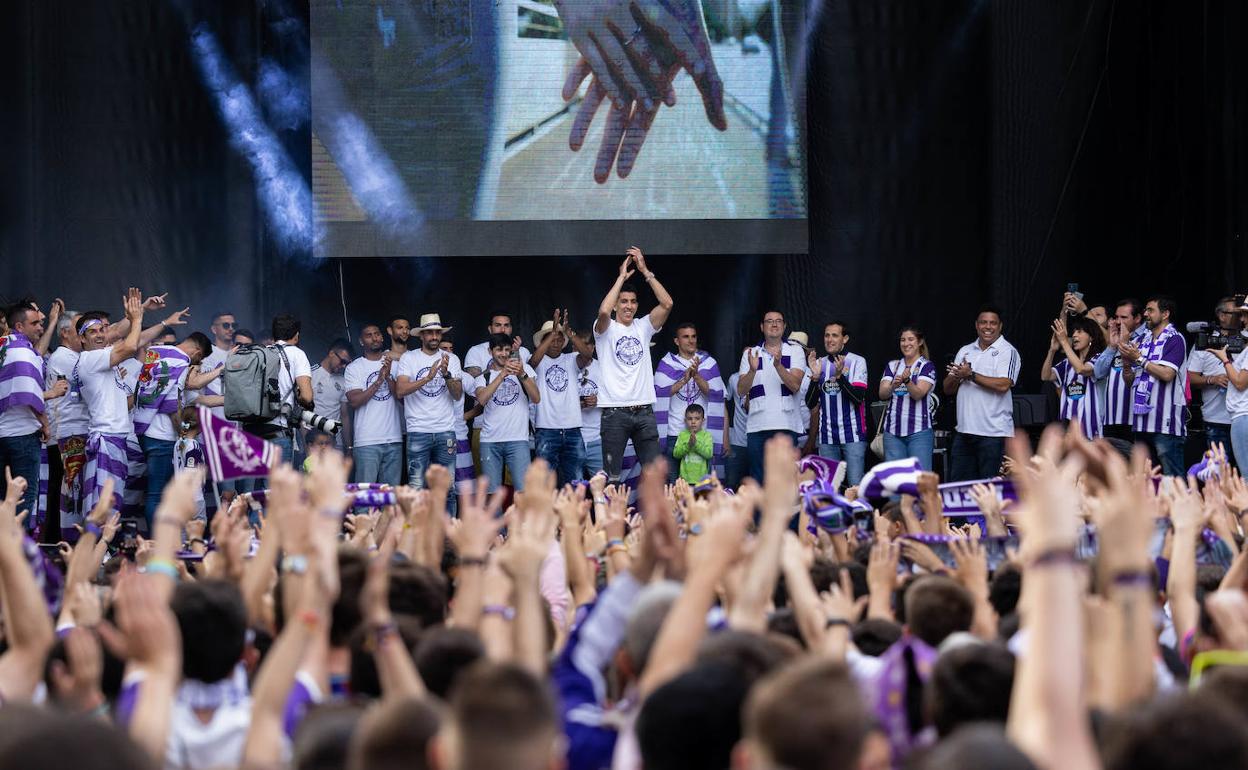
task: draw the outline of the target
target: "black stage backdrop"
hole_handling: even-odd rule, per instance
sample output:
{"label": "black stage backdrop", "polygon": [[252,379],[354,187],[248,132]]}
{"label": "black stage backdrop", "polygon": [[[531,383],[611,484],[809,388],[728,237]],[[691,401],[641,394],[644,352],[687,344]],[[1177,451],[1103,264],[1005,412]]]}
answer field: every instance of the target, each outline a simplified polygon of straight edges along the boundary
{"label": "black stage backdrop", "polygon": [[[1181,321],[1208,317],[1214,298],[1232,288],[1247,289],[1248,49],[1237,34],[1248,27],[1248,4],[1186,0],[997,0],[826,0],[812,46],[809,77],[810,254],[775,257],[650,257],[677,302],[674,319],[698,322],[705,345],[732,369],[743,345],[756,340],[761,312],[774,306],[818,340],[825,319],[844,319],[875,376],[893,354],[897,327],[912,320],[925,328],[938,363],[971,338],[975,307],[990,300],[1006,310],[1006,334],[1024,355],[1023,392],[1039,392],[1038,370],[1064,286],[1077,281],[1093,303],[1163,290],[1178,297]],[[510,307],[526,337],[557,306],[570,306],[574,325],[586,326],[628,243],[602,243],[598,254],[575,258],[357,259],[318,264],[282,253],[258,206],[250,165],[234,150],[190,56],[189,29],[199,23],[214,32],[240,77],[254,84],[264,57],[306,77],[307,43],[288,34],[307,20],[306,4],[256,0],[46,2],[9,0],[0,38],[0,296],[63,296],[75,309],[113,308],[127,284],[169,293],[175,306],[191,305],[199,329],[214,309],[232,310],[250,327],[287,308],[304,317],[305,346],[315,360],[348,319],[354,337],[363,321],[398,313],[441,312],[462,349],[483,336],[487,307]],[[305,178],[310,178],[309,132],[306,121],[278,133]]]}

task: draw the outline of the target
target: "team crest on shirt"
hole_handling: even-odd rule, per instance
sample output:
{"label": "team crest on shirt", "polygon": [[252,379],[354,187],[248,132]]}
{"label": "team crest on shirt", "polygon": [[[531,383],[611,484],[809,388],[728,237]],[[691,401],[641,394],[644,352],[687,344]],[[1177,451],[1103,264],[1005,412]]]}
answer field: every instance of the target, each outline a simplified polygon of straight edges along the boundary
{"label": "team crest on shirt", "polygon": [[[427,397],[438,397],[447,390],[445,378],[438,376],[424,386],[419,389],[420,394]],[[426,366],[417,372],[415,379],[423,379],[431,370],[431,366]]]}
{"label": "team crest on shirt", "polygon": [[544,375],[546,384],[553,392],[561,393],[565,391],[569,384],[569,379],[567,371],[562,367],[558,365],[553,365],[546,370]]}
{"label": "team crest on shirt", "polygon": [[507,377],[500,384],[491,400],[497,406],[508,406],[515,403],[519,399],[521,387],[514,377]]}
{"label": "team crest on shirt", "polygon": [[626,365],[633,366],[640,362],[644,353],[644,346],[639,338],[631,336],[625,336],[616,341],[614,354],[617,360]]}
{"label": "team crest on shirt", "polygon": [[580,383],[579,394],[580,398],[584,398],[597,395],[599,391],[597,383],[593,380],[587,377]]}
{"label": "team crest on shirt", "polygon": [[840,387],[837,380],[830,378],[825,378],[822,384],[822,389],[825,394],[832,395],[839,393]]}
{"label": "team crest on shirt", "polygon": [[692,403],[699,398],[701,391],[695,380],[691,380],[685,384],[677,394],[680,399],[688,403]]}
{"label": "team crest on shirt", "polygon": [[[388,381],[383,381],[374,394],[371,401],[386,401],[391,399],[391,393],[388,386]],[[369,388],[378,378],[380,374],[380,368],[367,376],[365,385],[365,389]]]}
{"label": "team crest on shirt", "polygon": [[130,396],[132,392],[130,388],[126,383],[125,379],[128,373],[123,367],[114,367],[114,378],[115,386],[120,390]]}

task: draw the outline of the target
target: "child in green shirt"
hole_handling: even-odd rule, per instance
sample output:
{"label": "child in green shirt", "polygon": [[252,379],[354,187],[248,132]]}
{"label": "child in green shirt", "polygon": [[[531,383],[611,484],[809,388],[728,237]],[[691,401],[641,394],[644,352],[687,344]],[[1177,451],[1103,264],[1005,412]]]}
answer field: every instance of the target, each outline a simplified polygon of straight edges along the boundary
{"label": "child in green shirt", "polygon": [[684,416],[686,429],[680,432],[673,450],[673,456],[680,462],[679,475],[692,486],[697,483],[708,473],[713,453],[713,441],[710,432],[704,429],[705,413],[701,405],[695,403],[688,406]]}

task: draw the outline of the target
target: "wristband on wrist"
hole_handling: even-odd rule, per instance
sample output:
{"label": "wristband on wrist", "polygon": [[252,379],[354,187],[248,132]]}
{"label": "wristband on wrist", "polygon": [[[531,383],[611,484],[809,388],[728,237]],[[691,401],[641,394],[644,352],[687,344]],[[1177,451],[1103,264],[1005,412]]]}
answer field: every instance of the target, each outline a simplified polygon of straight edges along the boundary
{"label": "wristband on wrist", "polygon": [[487,605],[482,608],[482,615],[495,615],[506,621],[512,621],[515,617],[515,610],[511,607],[503,605]]}
{"label": "wristband on wrist", "polygon": [[702,534],[703,528],[700,523],[695,523],[688,528],[688,534],[691,536],[696,536]]}
{"label": "wristband on wrist", "polygon": [[826,619],[825,629],[829,629],[837,626],[849,629],[853,626],[848,619],[836,617],[830,617]]}
{"label": "wristband on wrist", "polygon": [[623,553],[627,554],[629,550],[627,546],[621,543],[616,545],[608,546],[605,551],[605,554],[609,557],[617,553]]}
{"label": "wristband on wrist", "polygon": [[376,647],[380,647],[385,640],[397,634],[398,630],[396,623],[390,620],[389,622],[377,624],[372,627],[373,640]]}
{"label": "wristband on wrist", "polygon": [[603,497],[595,497],[593,500],[594,503],[600,505],[604,505],[608,504],[607,498]]}
{"label": "wristband on wrist", "polygon": [[187,541],[187,547],[193,547],[197,543],[207,548],[207,542],[202,538],[195,537],[197,538],[192,538]]}
{"label": "wristband on wrist", "polygon": [[310,630],[314,630],[318,628],[320,624],[320,615],[314,610],[302,610],[298,615],[298,620],[306,627]]}
{"label": "wristband on wrist", "polygon": [[625,544],[622,538],[612,538],[608,540],[606,545],[608,549],[614,546],[624,546]]}
{"label": "wristband on wrist", "polygon": [[148,561],[142,571],[148,574],[160,574],[170,578],[176,583],[180,578],[178,571],[175,565],[170,561],[162,559],[153,558]]}
{"label": "wristband on wrist", "polygon": [[1073,548],[1069,547],[1058,546],[1042,551],[1031,560],[1029,567],[1042,567],[1068,565],[1075,565],[1080,563]]}
{"label": "wristband on wrist", "polygon": [[479,557],[469,556],[460,556],[458,560],[458,566],[463,567],[485,567],[487,564],[487,557],[483,556]]}
{"label": "wristband on wrist", "polygon": [[281,562],[281,571],[288,574],[301,575],[306,574],[309,563],[308,559],[305,555],[297,554],[292,554],[284,557]]}
{"label": "wristband on wrist", "polygon": [[1115,588],[1144,588],[1151,589],[1153,586],[1153,577],[1149,572],[1141,570],[1124,570],[1113,575],[1111,582]]}
{"label": "wristband on wrist", "polygon": [[85,523],[84,529],[85,533],[93,535],[98,539],[102,539],[103,535],[102,529],[103,528],[89,521]]}

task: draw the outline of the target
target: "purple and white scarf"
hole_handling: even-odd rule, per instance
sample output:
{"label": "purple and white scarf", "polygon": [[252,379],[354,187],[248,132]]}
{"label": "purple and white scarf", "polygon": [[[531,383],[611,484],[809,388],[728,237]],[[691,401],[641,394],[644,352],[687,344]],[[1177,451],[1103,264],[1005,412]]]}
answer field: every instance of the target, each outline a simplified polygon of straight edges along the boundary
{"label": "purple and white scarf", "polygon": [[1134,414],[1148,414],[1152,409],[1157,381],[1145,368],[1146,363],[1160,361],[1166,345],[1170,338],[1178,334],[1173,324],[1168,324],[1159,335],[1154,338],[1151,334],[1146,334],[1141,341],[1141,354],[1140,364],[1141,370],[1135,381],[1132,410]]}
{"label": "purple and white scarf", "polygon": [[44,361],[26,336],[15,331],[0,340],[0,413],[12,408],[23,406],[30,407],[37,415],[45,412],[44,392]]}
{"label": "purple and white scarf", "polygon": [[191,361],[183,351],[175,346],[152,346],[146,353],[138,379],[132,415],[136,434],[140,436],[145,435],[156,415],[161,414],[172,415],[178,412],[186,374]]}
{"label": "purple and white scarf", "polygon": [[869,499],[884,498],[899,494],[918,495],[918,477],[923,472],[918,460],[912,457],[877,464],[864,475],[859,485],[859,497]]}

